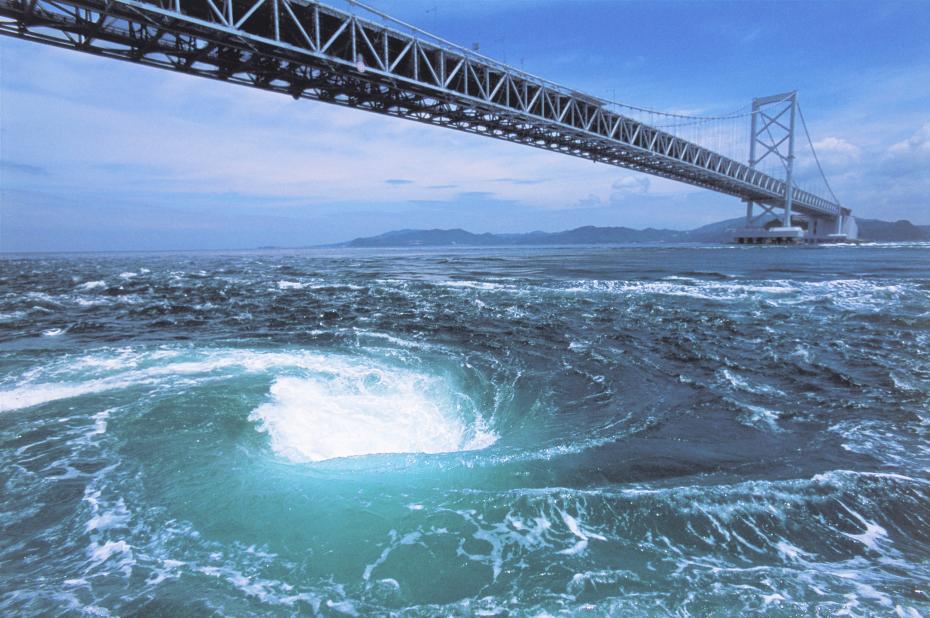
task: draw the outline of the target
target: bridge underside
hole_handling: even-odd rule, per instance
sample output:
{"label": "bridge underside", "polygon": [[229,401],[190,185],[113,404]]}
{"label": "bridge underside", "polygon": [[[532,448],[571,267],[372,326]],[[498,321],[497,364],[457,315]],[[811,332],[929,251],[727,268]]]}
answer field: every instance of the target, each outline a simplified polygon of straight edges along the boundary
{"label": "bridge underside", "polygon": [[[538,147],[696,185],[774,208],[784,204],[785,183],[699,146],[607,110],[601,102],[456,48],[443,48],[410,35],[313,2],[298,0],[224,0],[161,0],[157,2],[124,0],[0,0],[0,33],[118,59],[403,118]],[[828,200],[795,189],[794,211],[814,216],[837,218],[849,212]]]}

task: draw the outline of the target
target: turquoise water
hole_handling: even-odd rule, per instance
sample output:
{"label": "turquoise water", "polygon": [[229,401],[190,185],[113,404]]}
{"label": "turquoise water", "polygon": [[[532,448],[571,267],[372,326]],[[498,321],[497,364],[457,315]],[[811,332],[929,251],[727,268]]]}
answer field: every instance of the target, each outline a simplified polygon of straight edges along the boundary
{"label": "turquoise water", "polygon": [[926,615],[930,608],[930,245],[815,248],[680,247],[280,252],[32,256],[3,258],[0,291],[0,609],[6,615],[545,615]]}

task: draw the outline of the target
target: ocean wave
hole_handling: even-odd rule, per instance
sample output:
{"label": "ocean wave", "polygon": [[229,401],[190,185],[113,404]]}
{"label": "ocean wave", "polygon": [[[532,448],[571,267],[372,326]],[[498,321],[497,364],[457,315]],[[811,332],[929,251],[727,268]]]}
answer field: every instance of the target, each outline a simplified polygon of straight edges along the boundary
{"label": "ocean wave", "polygon": [[85,282],[77,286],[80,289],[86,291],[97,289],[101,289],[106,287],[105,281],[101,280],[94,280]]}
{"label": "ocean wave", "polygon": [[887,308],[889,301],[899,301],[907,297],[929,301],[930,294],[915,284],[905,284],[889,281],[872,281],[856,279],[840,279],[825,281],[795,281],[780,279],[727,282],[689,278],[673,279],[667,278],[663,281],[581,280],[567,283],[566,287],[558,290],[564,293],[604,293],[628,296],[678,296],[711,301],[733,302],[754,299],[767,301],[776,306],[788,306],[815,303],[825,303],[844,309],[859,311],[873,311]]}

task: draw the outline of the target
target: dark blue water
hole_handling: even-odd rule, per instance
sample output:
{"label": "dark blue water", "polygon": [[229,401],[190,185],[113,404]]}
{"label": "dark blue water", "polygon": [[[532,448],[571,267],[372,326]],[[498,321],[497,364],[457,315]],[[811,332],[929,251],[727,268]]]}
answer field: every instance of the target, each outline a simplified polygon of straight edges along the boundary
{"label": "dark blue water", "polygon": [[92,615],[629,615],[928,615],[930,592],[930,244],[847,247],[672,247],[293,252],[6,257],[0,261],[0,614]]}

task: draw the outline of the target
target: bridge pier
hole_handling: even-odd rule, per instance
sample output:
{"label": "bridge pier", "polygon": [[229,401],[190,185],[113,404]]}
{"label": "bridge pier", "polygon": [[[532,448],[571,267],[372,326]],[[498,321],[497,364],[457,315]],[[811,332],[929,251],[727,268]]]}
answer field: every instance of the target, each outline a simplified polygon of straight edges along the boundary
{"label": "bridge pier", "polygon": [[[788,226],[784,225],[784,219],[780,216],[776,216],[769,210],[754,219],[749,218],[746,227],[736,230],[734,236],[734,241],[739,244],[810,244],[853,241],[858,238],[857,226],[853,217],[847,214],[842,214],[834,218],[801,214],[794,214]],[[768,221],[760,225],[755,224],[764,214],[770,214]],[[747,205],[747,214],[752,206]]]}
{"label": "bridge pier", "polygon": [[739,244],[801,244],[807,242],[814,242],[813,238],[807,235],[803,228],[794,226],[779,226],[775,227],[767,227],[745,228],[737,231],[733,239]]}

